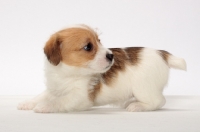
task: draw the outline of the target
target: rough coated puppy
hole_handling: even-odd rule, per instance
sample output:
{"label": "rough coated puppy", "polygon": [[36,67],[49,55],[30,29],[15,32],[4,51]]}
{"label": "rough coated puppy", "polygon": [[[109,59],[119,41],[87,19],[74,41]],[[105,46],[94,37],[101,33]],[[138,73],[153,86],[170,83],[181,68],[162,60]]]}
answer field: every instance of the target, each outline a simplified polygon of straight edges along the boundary
{"label": "rough coated puppy", "polygon": [[103,47],[96,32],[91,28],[85,25],[80,25],[68,28],[57,32],[50,37],[44,48],[44,52],[47,58],[45,62],[46,89],[43,93],[32,99],[21,103],[18,105],[18,109],[23,110],[33,110],[36,112],[44,113],[51,112],[65,112],[85,110],[93,106],[112,104],[118,105],[130,111],[152,111],[161,108],[165,103],[165,99],[162,93],[164,88],[167,83],[169,74],[169,69],[174,68],[186,70],[186,64],[184,59],[176,57],[166,51],[140,47],[118,48],[114,48],[108,49]]}

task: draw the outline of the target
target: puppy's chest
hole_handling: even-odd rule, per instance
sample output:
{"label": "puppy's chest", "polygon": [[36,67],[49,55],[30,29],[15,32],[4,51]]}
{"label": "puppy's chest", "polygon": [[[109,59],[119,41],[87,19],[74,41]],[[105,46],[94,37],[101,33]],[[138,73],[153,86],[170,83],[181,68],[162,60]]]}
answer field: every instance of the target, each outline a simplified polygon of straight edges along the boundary
{"label": "puppy's chest", "polygon": [[57,75],[54,76],[54,77],[48,80],[47,80],[49,85],[48,88],[53,91],[61,92],[62,94],[70,92],[72,90],[81,90],[79,91],[87,90],[88,86],[89,78],[87,77],[65,77]]}
{"label": "puppy's chest", "polygon": [[59,81],[58,84],[59,85],[60,85],[66,88],[71,87],[73,88],[78,87],[86,87],[88,84],[88,79],[82,78],[67,78],[65,79],[60,79],[63,81]]}

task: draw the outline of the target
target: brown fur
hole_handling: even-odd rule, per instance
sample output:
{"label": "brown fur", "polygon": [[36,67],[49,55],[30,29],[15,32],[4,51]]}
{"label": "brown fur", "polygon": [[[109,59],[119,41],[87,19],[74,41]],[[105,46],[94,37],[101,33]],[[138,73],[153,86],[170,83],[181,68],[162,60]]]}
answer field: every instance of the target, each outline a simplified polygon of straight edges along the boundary
{"label": "brown fur", "polygon": [[113,65],[106,73],[102,74],[102,79],[104,83],[109,84],[110,84],[113,79],[116,78],[118,71],[123,71],[125,68],[125,62],[126,64],[128,59],[124,51],[122,50],[124,49],[116,48],[112,48],[109,50],[111,50],[114,56],[114,63]]}
{"label": "brown fur", "polygon": [[131,47],[123,49],[117,48],[113,48],[109,49],[113,52],[114,58],[114,63],[110,70],[109,69],[106,73],[102,74],[102,78],[103,82],[107,84],[111,84],[112,80],[116,78],[119,71],[123,71],[125,70],[125,66],[126,64],[137,65],[139,62],[139,54],[143,48],[141,47]]}
{"label": "brown fur", "polygon": [[60,44],[59,39],[58,39],[56,34],[54,34],[54,36],[53,34],[47,42],[46,41],[46,46],[44,48],[44,53],[46,54],[47,58],[52,64],[56,65],[60,64],[59,63],[62,59],[60,48]]}
{"label": "brown fur", "polygon": [[102,87],[102,83],[100,82],[96,85],[95,85],[92,91],[89,91],[89,97],[91,101],[94,101],[95,98],[100,91],[101,87]]}
{"label": "brown fur", "polygon": [[[47,42],[44,48],[44,51],[48,59],[52,64],[57,65],[58,65],[60,61],[61,61],[69,65],[76,66],[82,66],[86,65],[88,61],[94,59],[94,57],[98,49],[97,41],[99,40],[98,37],[94,31],[90,31],[90,28],[89,30],[81,28],[67,28],[69,29],[62,30],[58,32],[51,36],[51,37]],[[85,51],[84,48],[89,42],[92,43],[93,47],[92,51]]]}
{"label": "brown fur", "polygon": [[137,65],[139,61],[139,54],[143,48],[144,47],[128,47],[130,48],[125,48],[126,53],[129,58],[129,62],[134,65]]}
{"label": "brown fur", "polygon": [[158,50],[158,51],[160,55],[166,63],[168,63],[168,59],[171,54],[168,52],[164,50]]}
{"label": "brown fur", "polygon": [[101,74],[101,79],[99,80],[101,80],[98,84],[94,86],[94,88],[92,92],[89,92],[89,99],[90,97],[91,101],[95,101],[94,100],[96,97],[100,92],[102,85],[102,83],[104,83],[108,85],[111,85],[111,81],[112,82],[114,78],[116,78],[119,71],[123,71],[125,68],[125,63],[129,62],[128,61],[128,56],[127,58],[126,54],[123,49],[117,48],[113,48],[109,49],[111,50],[114,56],[114,63],[112,67],[105,73]]}

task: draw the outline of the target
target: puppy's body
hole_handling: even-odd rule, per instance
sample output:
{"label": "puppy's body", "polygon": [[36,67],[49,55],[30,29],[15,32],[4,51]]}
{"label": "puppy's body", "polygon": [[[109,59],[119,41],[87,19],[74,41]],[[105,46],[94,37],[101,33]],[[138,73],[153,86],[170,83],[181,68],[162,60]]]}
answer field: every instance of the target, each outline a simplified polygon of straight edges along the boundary
{"label": "puppy's body", "polygon": [[133,48],[115,49],[117,48],[111,49],[111,50],[114,55],[115,62],[109,71],[101,75],[100,79],[101,81],[100,89],[98,93],[96,93],[94,101],[95,105],[116,104],[126,108],[129,111],[144,111],[155,110],[162,107],[165,103],[165,99],[162,93],[164,88],[167,83],[169,74],[169,69],[170,67],[179,69],[186,70],[186,65],[184,60],[176,57],[172,55],[165,51],[159,50],[149,49],[151,48],[131,47]]}
{"label": "puppy's body", "polygon": [[25,110],[32,109],[36,112],[66,112],[80,110],[85,110],[94,105],[101,105],[112,104],[119,105],[125,108],[129,111],[147,111],[159,109],[165,104],[165,99],[162,93],[165,86],[168,80],[169,70],[170,67],[179,69],[186,70],[186,64],[184,60],[176,57],[165,51],[139,47],[125,48],[121,49],[119,48],[107,49],[102,46],[95,32],[90,28],[84,25],[83,27],[71,28],[61,31],[52,36],[45,46],[45,53],[47,56],[48,61],[45,62],[45,66],[46,84],[47,88],[45,92],[33,99],[19,104],[17,109],[23,109]]}

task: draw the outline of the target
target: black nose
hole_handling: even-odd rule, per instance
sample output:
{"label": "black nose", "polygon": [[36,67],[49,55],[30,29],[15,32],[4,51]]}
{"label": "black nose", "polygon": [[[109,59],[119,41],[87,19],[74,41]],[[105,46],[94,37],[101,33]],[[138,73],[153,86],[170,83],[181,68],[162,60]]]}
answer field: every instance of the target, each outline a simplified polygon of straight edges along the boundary
{"label": "black nose", "polygon": [[109,61],[112,61],[113,59],[113,54],[110,54],[108,53],[107,52],[106,57]]}

